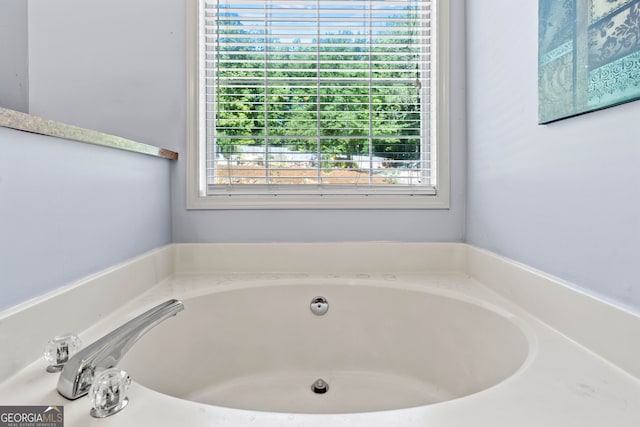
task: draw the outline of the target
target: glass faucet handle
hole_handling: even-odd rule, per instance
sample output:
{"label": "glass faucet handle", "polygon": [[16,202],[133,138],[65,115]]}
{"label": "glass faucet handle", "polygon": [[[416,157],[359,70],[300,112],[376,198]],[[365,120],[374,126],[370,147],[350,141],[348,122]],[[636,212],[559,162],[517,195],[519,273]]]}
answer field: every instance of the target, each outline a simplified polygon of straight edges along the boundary
{"label": "glass faucet handle", "polygon": [[129,401],[125,393],[131,383],[130,376],[124,371],[117,368],[111,368],[97,373],[96,374],[90,389],[89,394],[92,404],[90,415],[96,418],[103,418],[114,414],[122,410],[127,405]]}
{"label": "glass faucet handle", "polygon": [[44,352],[44,358],[50,364],[47,368],[47,372],[60,372],[65,363],[76,353],[81,349],[82,343],[77,335],[69,333],[55,337],[47,342]]}

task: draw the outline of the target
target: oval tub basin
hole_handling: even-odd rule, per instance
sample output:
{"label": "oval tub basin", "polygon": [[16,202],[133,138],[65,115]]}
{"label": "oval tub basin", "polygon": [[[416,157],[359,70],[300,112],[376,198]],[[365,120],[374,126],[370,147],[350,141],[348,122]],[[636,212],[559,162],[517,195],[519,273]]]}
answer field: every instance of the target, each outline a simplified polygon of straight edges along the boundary
{"label": "oval tub basin", "polygon": [[[508,316],[477,304],[433,293],[380,286],[342,285],[305,285],[255,286],[215,292],[184,300],[185,310],[153,330],[139,341],[118,365],[128,371],[135,382],[156,391],[187,400],[231,408],[292,413],[348,413],[398,409],[432,404],[473,394],[493,386],[511,376],[526,360],[529,348],[527,338]],[[309,304],[316,295],[328,299],[329,311],[323,316],[312,314]],[[312,387],[321,378],[328,386],[324,393]]]}

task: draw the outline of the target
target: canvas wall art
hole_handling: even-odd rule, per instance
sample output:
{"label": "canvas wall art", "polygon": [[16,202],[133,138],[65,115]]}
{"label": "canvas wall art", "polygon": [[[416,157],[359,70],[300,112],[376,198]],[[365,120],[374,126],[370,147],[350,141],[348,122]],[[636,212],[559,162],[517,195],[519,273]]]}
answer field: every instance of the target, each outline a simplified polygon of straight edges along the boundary
{"label": "canvas wall art", "polygon": [[539,0],[539,60],[538,71],[539,124],[546,123],[640,99],[640,0]]}

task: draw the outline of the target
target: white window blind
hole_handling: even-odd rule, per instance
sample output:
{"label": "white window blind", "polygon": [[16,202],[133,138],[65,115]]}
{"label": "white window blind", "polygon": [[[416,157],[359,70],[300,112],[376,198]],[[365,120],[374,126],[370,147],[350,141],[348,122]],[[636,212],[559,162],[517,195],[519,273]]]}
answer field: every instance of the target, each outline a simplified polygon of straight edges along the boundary
{"label": "white window blind", "polygon": [[265,187],[278,193],[374,193],[427,193],[434,188],[434,155],[431,124],[435,119],[432,106],[431,1],[417,0],[205,0],[201,16],[204,32],[201,41],[202,84],[204,88],[201,101],[206,143],[206,176],[208,193],[260,193]]}

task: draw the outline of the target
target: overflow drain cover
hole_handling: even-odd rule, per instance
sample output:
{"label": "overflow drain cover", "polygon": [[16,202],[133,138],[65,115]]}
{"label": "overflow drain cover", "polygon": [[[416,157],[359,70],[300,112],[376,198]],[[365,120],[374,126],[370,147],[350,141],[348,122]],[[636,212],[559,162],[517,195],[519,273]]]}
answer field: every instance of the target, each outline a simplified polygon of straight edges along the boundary
{"label": "overflow drain cover", "polygon": [[312,299],[310,306],[312,313],[318,316],[324,315],[328,311],[329,307],[328,301],[323,297],[319,296]]}

